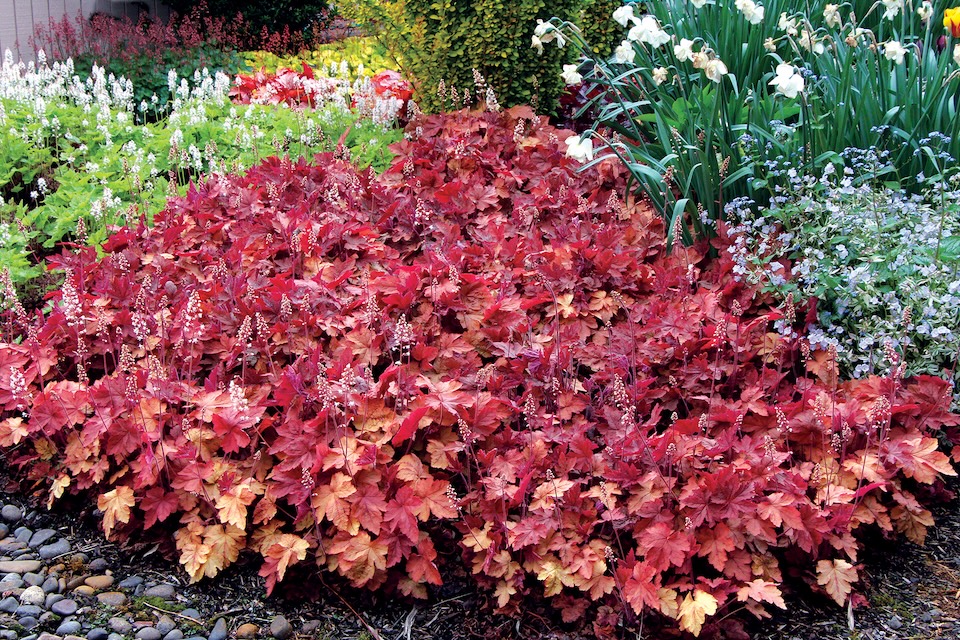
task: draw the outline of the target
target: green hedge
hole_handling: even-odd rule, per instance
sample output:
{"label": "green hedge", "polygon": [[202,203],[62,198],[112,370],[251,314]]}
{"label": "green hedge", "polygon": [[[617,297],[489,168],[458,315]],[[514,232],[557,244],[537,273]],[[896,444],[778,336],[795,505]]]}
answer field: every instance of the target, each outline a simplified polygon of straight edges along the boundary
{"label": "green hedge", "polygon": [[[537,19],[548,20],[552,15],[576,20],[584,0],[456,0],[358,0],[350,5],[337,7],[341,13],[356,20],[383,41],[404,67],[403,71],[413,80],[419,105],[424,111],[435,112],[462,106],[464,90],[477,99],[473,70],[477,69],[494,91],[500,105],[533,104],[540,113],[553,113],[563,88],[560,67],[573,53],[570,47],[558,48],[555,43],[545,46],[542,55],[531,46]],[[452,104],[451,88],[457,88],[458,104]],[[446,90],[438,96],[441,80]]]}

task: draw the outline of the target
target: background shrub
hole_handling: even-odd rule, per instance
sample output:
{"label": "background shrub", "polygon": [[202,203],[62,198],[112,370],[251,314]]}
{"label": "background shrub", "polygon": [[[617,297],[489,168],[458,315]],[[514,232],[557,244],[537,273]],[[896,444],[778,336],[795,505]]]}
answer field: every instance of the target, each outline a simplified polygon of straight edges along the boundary
{"label": "background shrub", "polygon": [[[265,30],[269,32],[283,32],[285,28],[290,31],[308,31],[312,28],[321,27],[330,20],[329,3],[324,0],[205,0],[205,7],[210,16],[221,19],[234,20],[239,13],[254,35]],[[165,3],[179,14],[188,14],[194,11],[198,3],[192,0],[169,0]]]}
{"label": "background shrub", "polygon": [[622,38],[622,27],[612,18],[613,12],[623,4],[622,0],[586,0],[579,23],[583,32],[585,40],[589,43],[594,54],[603,57],[609,57]]}
{"label": "background shrub", "polygon": [[192,77],[194,73],[206,69],[211,75],[219,71],[232,75],[243,66],[238,52],[247,41],[244,26],[224,19],[214,19],[197,12],[181,16],[175,16],[167,23],[144,17],[138,22],[101,15],[86,20],[81,16],[63,18],[38,27],[33,38],[33,45],[53,61],[72,60],[72,67],[82,80],[89,78],[95,65],[103,67],[108,74],[132,82],[134,105],[146,100],[152,108],[140,114],[151,116],[167,113],[175,88],[168,85],[168,70],[173,69],[182,77]]}
{"label": "background shrub", "polygon": [[439,3],[428,0],[394,0],[386,1],[360,0],[356,3],[337,5],[342,14],[357,20],[370,33],[383,40],[391,54],[399,60],[402,70],[414,83],[418,105],[429,113],[485,101],[485,92],[475,86],[474,70],[479,71],[502,105],[531,104],[541,113],[553,112],[564,86],[559,76],[560,65],[572,55],[571,50],[552,47],[540,56],[530,46],[537,19],[545,20],[554,15],[576,19],[583,0],[559,0],[549,3],[544,0],[443,0]]}

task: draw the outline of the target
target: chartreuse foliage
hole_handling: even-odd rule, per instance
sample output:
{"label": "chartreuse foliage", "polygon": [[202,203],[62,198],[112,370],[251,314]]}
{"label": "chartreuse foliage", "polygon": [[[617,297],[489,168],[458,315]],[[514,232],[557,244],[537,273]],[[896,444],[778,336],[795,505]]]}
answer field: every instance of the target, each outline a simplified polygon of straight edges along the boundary
{"label": "chartreuse foliage", "polygon": [[624,3],[620,0],[586,0],[579,23],[581,27],[585,40],[589,43],[594,54],[605,58],[611,56],[614,49],[620,42],[622,38],[622,27],[612,17],[613,13]]}
{"label": "chartreuse foliage", "polygon": [[[425,596],[458,555],[503,611],[513,611],[530,597],[550,597],[566,621],[591,619],[599,637],[612,637],[619,617],[639,614],[697,635],[737,608],[785,607],[780,588],[786,577],[801,575],[843,605],[857,581],[861,530],[899,532],[920,543],[933,519],[921,502],[953,468],[937,445],[937,430],[959,422],[948,410],[950,386],[936,377],[839,380],[834,359],[774,332],[774,321],[793,323],[792,310],[771,309],[753,287],[730,281],[731,260],[705,261],[703,247],[666,252],[662,221],[648,208],[619,201],[624,177],[609,162],[579,173],[564,155],[563,133],[543,124],[528,107],[497,113],[459,113],[416,120],[390,169],[380,177],[327,154],[316,163],[270,158],[243,175],[215,176],[171,201],[154,225],[122,228],[97,252],[87,246],[52,261],[68,275],[43,316],[29,317],[8,294],[0,345],[0,446],[5,457],[54,499],[70,494],[95,499],[109,537],[174,536],[180,562],[192,580],[214,576],[246,550],[260,555],[269,590],[294,566],[335,573],[353,585]],[[438,555],[454,539],[460,553]]]}
{"label": "chartreuse foliage", "polygon": [[537,19],[546,20],[553,15],[576,19],[583,0],[440,0],[361,0],[337,5],[341,13],[360,22],[371,33],[384,42],[391,55],[397,58],[405,75],[415,84],[416,100],[424,111],[435,112],[485,101],[483,89],[476,90],[474,69],[482,75],[502,105],[533,104],[538,111],[548,113],[554,110],[563,86],[559,76],[561,62],[568,60],[569,50],[552,49],[540,56],[529,48]]}
{"label": "chartreuse foliage", "polygon": [[380,71],[396,68],[396,62],[389,57],[385,47],[375,38],[371,36],[347,38],[343,40],[317,46],[294,55],[280,56],[264,51],[250,52],[243,54],[247,65],[252,71],[263,70],[275,74],[280,68],[300,69],[304,63],[322,73],[344,77],[352,81],[359,79],[363,75],[371,76]]}

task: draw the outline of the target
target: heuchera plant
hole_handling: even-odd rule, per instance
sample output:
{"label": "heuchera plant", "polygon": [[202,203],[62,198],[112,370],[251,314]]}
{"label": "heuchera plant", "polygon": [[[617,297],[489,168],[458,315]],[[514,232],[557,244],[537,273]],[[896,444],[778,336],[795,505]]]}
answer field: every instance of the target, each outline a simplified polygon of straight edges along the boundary
{"label": "heuchera plant", "polygon": [[838,380],[835,358],[779,336],[772,322],[805,323],[732,276],[728,257],[706,262],[706,245],[666,252],[662,220],[644,202],[621,202],[623,171],[608,162],[579,173],[563,153],[565,136],[521,106],[505,112],[459,113],[414,120],[391,168],[379,178],[327,153],[314,163],[272,158],[242,176],[215,176],[171,202],[152,227],[124,228],[107,240],[101,257],[89,246],[59,256],[51,266],[67,271],[65,286],[49,296],[49,312],[29,314],[8,294],[0,345],[0,447],[52,501],[66,494],[94,496],[109,537],[171,533],[190,580],[215,576],[247,549],[261,555],[268,591],[296,564],[333,572],[357,587],[386,588],[421,597],[442,579],[439,543],[455,540],[469,572],[490,589],[499,611],[514,612],[527,597],[551,597],[567,622],[592,620],[596,635],[612,637],[619,620],[658,619],[695,635],[737,608],[763,616],[768,605],[783,607],[783,577],[794,574],[844,605],[858,579],[859,532],[867,527],[922,542],[932,518],[922,501],[942,494],[941,476],[955,473],[933,436],[959,419],[948,411],[950,385],[935,377]]}

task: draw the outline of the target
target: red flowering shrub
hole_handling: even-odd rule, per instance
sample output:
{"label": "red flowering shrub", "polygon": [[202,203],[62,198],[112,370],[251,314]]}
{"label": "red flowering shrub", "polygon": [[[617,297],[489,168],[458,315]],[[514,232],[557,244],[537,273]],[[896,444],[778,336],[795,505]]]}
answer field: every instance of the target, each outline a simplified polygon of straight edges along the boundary
{"label": "red flowering shrub", "polygon": [[155,228],[122,229],[106,243],[102,259],[90,247],[56,259],[69,275],[44,318],[8,311],[0,351],[0,447],[30,478],[47,484],[51,501],[65,492],[96,496],[108,537],[169,531],[192,580],[215,575],[247,548],[262,555],[268,589],[295,563],[311,563],[361,586],[422,596],[441,579],[437,543],[454,535],[471,574],[492,589],[499,609],[511,612],[528,596],[550,596],[569,622],[601,604],[594,632],[610,634],[617,615],[647,613],[697,635],[719,612],[743,606],[761,616],[766,605],[784,606],[780,588],[788,569],[843,604],[857,579],[858,532],[868,526],[921,542],[932,518],[922,504],[923,488],[954,472],[933,436],[939,427],[955,423],[946,382],[934,378],[839,381],[828,354],[803,355],[802,346],[773,332],[772,323],[784,315],[730,277],[727,259],[707,260],[702,247],[666,253],[660,219],[641,204],[619,202],[622,178],[611,164],[577,174],[562,150],[563,133],[541,124],[528,108],[437,117],[413,122],[391,169],[378,178],[328,155],[311,164],[272,158],[243,176],[210,179],[158,215]]}
{"label": "red flowering shrub", "polygon": [[314,108],[327,104],[336,104],[353,109],[365,116],[371,117],[375,122],[386,125],[405,115],[407,101],[412,97],[412,87],[397,71],[383,70],[369,78],[364,77],[352,82],[345,78],[317,75],[308,64],[302,63],[302,73],[281,66],[274,75],[262,68],[253,74],[238,74],[229,95],[235,102],[243,104],[285,104],[291,107],[309,107]]}

